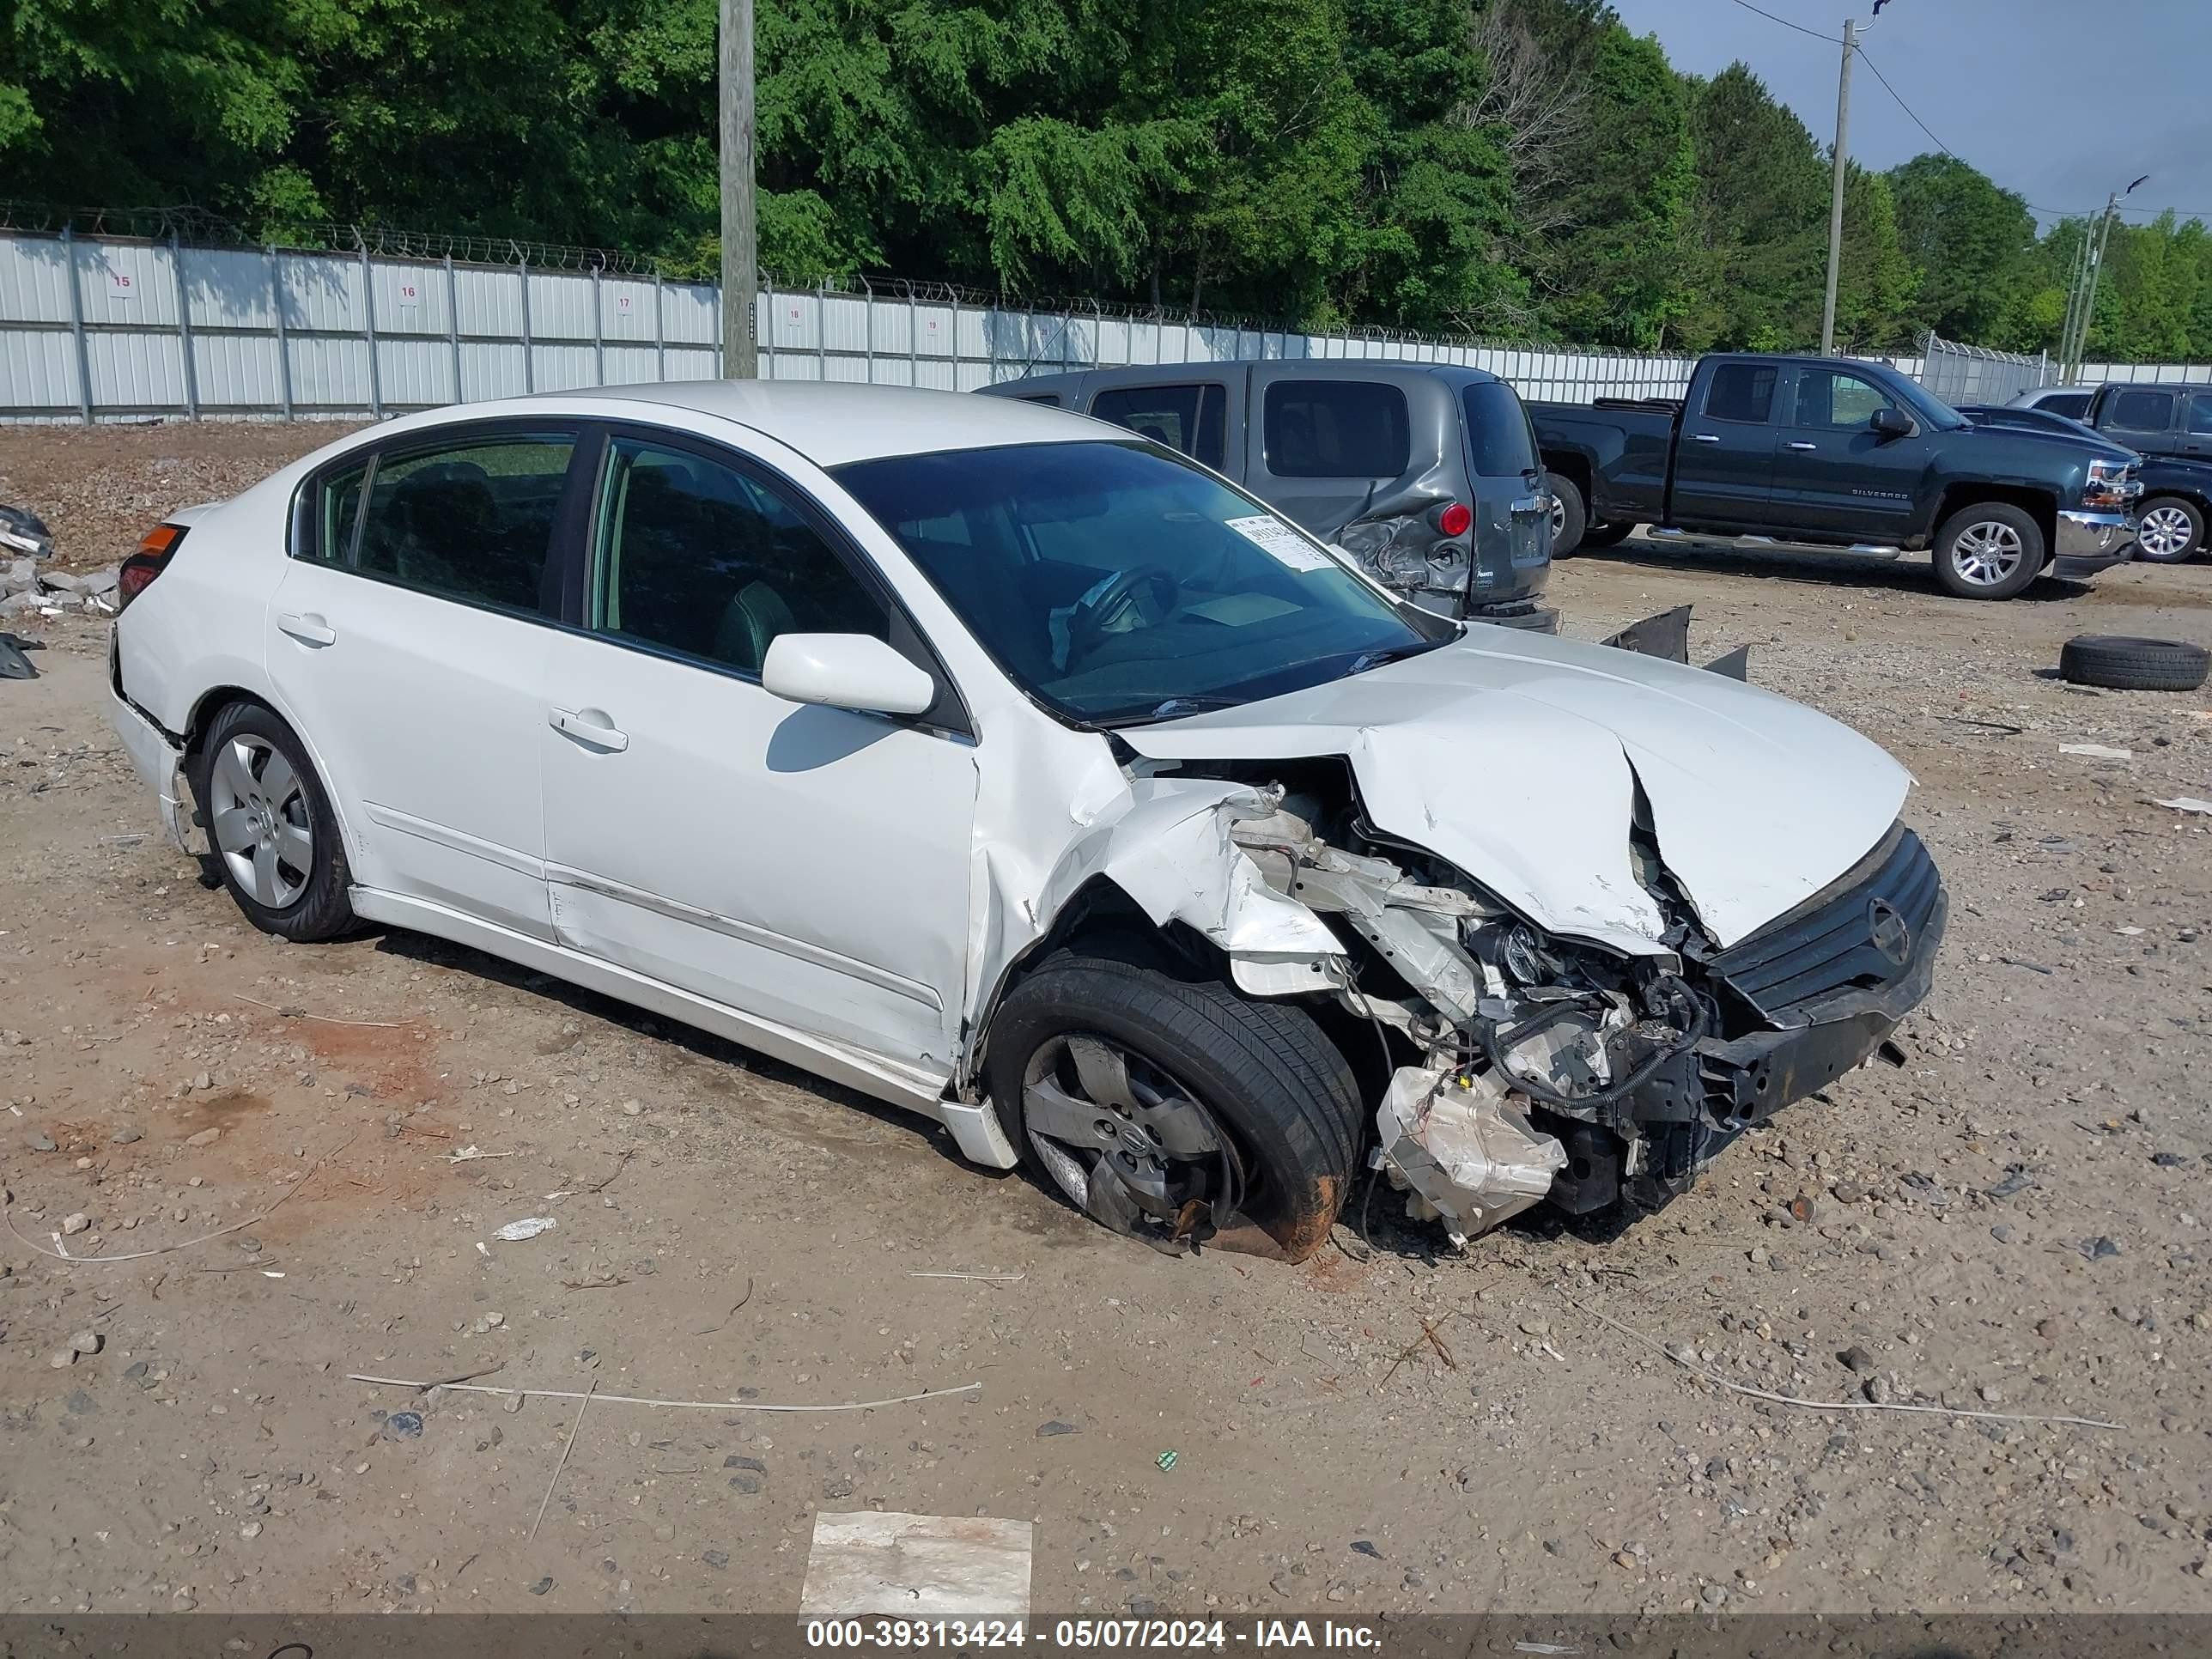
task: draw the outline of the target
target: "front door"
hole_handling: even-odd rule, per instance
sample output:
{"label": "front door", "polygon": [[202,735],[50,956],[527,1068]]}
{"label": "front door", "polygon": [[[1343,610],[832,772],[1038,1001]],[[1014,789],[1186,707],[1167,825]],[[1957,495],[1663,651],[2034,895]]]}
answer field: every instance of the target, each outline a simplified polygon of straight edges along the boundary
{"label": "front door", "polygon": [[872,634],[913,653],[921,650],[866,561],[791,483],[750,459],[673,438],[618,434],[610,441],[595,501],[586,629],[553,641],[535,750],[544,759],[548,861],[556,925],[561,943],[790,1029],[945,1076],[952,1069],[964,975],[976,774],[969,740],[926,723],[784,702],[759,684],[768,646],[781,632]]}
{"label": "front door", "polygon": [[1726,362],[1714,367],[1698,408],[1684,410],[1678,434],[1668,517],[1670,523],[1694,527],[1764,529],[1769,511],[1778,437],[1774,424],[1781,368],[1775,363],[1753,360]]}
{"label": "front door", "polygon": [[1936,440],[1926,430],[1886,437],[1869,424],[1878,411],[1891,409],[1910,416],[1875,380],[1845,368],[1802,366],[1796,368],[1774,478],[1772,519],[1778,529],[1885,545],[1900,545],[1906,537]]}
{"label": "front door", "polygon": [[313,749],[356,842],[353,877],[362,884],[443,905],[540,939],[551,939],[536,736],[544,701],[542,678],[558,611],[560,573],[551,556],[577,436],[559,422],[445,428],[317,477],[307,487],[293,550],[270,612],[266,663],[286,714]]}

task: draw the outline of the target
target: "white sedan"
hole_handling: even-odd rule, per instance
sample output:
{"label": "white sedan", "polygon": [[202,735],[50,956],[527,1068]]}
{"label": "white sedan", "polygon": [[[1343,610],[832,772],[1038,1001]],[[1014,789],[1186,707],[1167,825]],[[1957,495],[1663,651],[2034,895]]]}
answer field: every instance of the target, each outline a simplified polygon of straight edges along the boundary
{"label": "white sedan", "polygon": [[363,921],[446,937],[726,1036],[937,1120],[979,1165],[1030,1165],[1091,1216],[1170,1251],[1211,1240],[1298,1257],[1324,1239],[1363,1160],[1462,1238],[1544,1198],[1574,1212],[1679,1192],[1729,1137],[1863,1060],[1926,990],[1946,904],[1933,863],[1897,817],[1910,780],[1878,749],[1820,714],[1715,675],[1601,647],[1442,619],[1403,605],[1270,509],[1173,451],[1086,418],[1008,400],[855,386],[708,383],[562,393],[412,416],[343,438],[230,501],[176,515],[126,565],[112,668],[113,719],[180,847],[210,859],[255,925],[295,940],[328,939]]}

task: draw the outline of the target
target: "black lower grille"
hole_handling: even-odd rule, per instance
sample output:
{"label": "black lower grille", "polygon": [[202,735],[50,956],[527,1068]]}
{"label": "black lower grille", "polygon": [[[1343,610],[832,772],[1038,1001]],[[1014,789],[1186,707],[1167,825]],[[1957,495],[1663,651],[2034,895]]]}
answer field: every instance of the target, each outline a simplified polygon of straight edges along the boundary
{"label": "black lower grille", "polygon": [[1935,863],[1916,835],[1900,823],[1865,860],[1829,888],[1753,936],[1707,961],[1709,971],[1760,1017],[1777,1024],[1791,1024],[1788,1012],[1844,990],[1882,987],[1905,974],[1938,906],[1942,887]]}

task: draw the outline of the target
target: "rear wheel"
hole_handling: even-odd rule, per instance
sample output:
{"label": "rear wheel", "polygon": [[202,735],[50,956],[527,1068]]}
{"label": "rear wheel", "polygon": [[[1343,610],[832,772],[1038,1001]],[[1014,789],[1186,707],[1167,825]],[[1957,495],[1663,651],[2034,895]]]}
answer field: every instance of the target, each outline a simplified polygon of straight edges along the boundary
{"label": "rear wheel", "polygon": [[1553,538],[1551,555],[1555,559],[1571,556],[1583,544],[1588,528],[1588,508],[1580,488],[1571,480],[1552,474],[1549,482],[1553,501],[1552,520]]}
{"label": "rear wheel", "polygon": [[1581,546],[1584,549],[1603,549],[1617,545],[1629,537],[1637,526],[1632,523],[1612,524],[1608,523],[1587,526],[1582,537]]}
{"label": "rear wheel", "polygon": [[2140,509],[2136,542],[2138,555],[2146,561],[2160,563],[2180,563],[2192,558],[2204,544],[2207,520],[2203,509],[2185,498],[2164,495],[2145,501]]}
{"label": "rear wheel", "polygon": [[349,876],[335,814],[300,738],[283,720],[261,704],[236,702],[216,715],[198,757],[192,783],[224,883],[250,921],[264,931],[302,943],[334,938],[356,922],[348,898]]}
{"label": "rear wheel", "polygon": [[1954,513],[1939,528],[1934,549],[1934,568],[1941,586],[1956,596],[1978,599],[2004,599],[2015,596],[2036,580],[2046,562],[2046,542],[2043,532],[2029,513],[2008,502],[1989,501],[1971,504]]}
{"label": "rear wheel", "polygon": [[1029,1163],[1073,1205],[1115,1230],[1170,1249],[1244,1220],[1257,1227],[1288,1260],[1301,1260],[1324,1242],[1343,1200],[1359,1140],[1363,1109],[1350,1066],[1309,1014],[1293,1005],[1245,1000],[1225,984],[1182,981],[1154,968],[1105,957],[1065,953],[1049,958],[1009,994],[993,1023],[986,1076],[1002,1121]]}

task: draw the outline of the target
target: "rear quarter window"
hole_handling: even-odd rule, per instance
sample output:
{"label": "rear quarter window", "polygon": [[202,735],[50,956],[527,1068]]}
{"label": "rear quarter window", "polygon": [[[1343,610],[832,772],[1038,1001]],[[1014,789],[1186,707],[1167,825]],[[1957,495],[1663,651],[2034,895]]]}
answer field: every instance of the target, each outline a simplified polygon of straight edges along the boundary
{"label": "rear quarter window", "polygon": [[1225,459],[1226,392],[1223,386],[1208,382],[1144,387],[1121,387],[1101,392],[1093,399],[1089,413],[1169,447],[1218,471]]}
{"label": "rear quarter window", "polygon": [[1279,477],[1398,478],[1410,465],[1410,420],[1403,390],[1388,383],[1351,380],[1282,380],[1268,385],[1263,403],[1263,441],[1267,471]]}
{"label": "rear quarter window", "polygon": [[1524,406],[1512,388],[1501,381],[1468,385],[1462,396],[1474,473],[1478,477],[1496,477],[1519,476],[1538,468],[1534,436]]}

